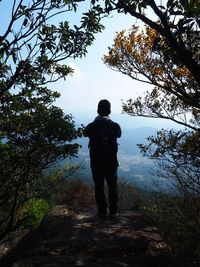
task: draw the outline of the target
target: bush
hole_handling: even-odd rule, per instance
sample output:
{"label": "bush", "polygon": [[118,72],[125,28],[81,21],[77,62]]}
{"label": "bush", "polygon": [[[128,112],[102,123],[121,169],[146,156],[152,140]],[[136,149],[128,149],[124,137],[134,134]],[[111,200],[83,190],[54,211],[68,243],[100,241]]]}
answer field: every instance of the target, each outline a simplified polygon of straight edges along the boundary
{"label": "bush", "polygon": [[118,181],[118,188],[119,200],[118,204],[120,209],[124,210],[131,209],[133,205],[133,204],[138,198],[140,193],[139,190],[136,189],[130,181],[120,178]]}
{"label": "bush", "polygon": [[[199,240],[200,234],[200,200],[199,196],[193,196],[189,195],[179,196],[161,195],[157,200],[154,209],[151,209],[151,214],[156,222],[159,229],[165,240],[171,248],[174,254],[180,262],[184,262],[186,264],[180,266],[199,266],[200,260],[200,244]],[[186,265],[187,261],[189,265]]]}
{"label": "bush", "polygon": [[63,204],[69,206],[78,206],[82,207],[91,208],[95,207],[95,197],[94,188],[90,185],[83,181],[79,179],[73,179],[68,181],[66,185],[61,188],[60,187],[60,191],[55,198],[54,201],[57,204]]}
{"label": "bush", "polygon": [[30,200],[26,202],[22,208],[20,209],[18,217],[19,216],[20,216],[25,218],[22,223],[22,228],[36,228],[41,222],[44,216],[47,212],[49,208],[49,204],[45,200],[41,199],[30,199]]}

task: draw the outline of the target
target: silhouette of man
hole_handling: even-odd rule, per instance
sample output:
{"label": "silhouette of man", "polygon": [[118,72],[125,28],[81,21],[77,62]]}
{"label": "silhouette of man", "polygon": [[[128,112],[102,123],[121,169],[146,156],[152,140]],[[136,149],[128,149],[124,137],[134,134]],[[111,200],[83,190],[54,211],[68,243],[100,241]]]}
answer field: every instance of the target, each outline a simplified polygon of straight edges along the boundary
{"label": "silhouette of man", "polygon": [[121,137],[121,130],[120,126],[109,118],[109,114],[111,113],[111,105],[109,101],[104,99],[98,103],[98,107],[97,111],[98,115],[93,122],[87,125],[84,131],[84,136],[89,137],[90,160],[90,164],[93,178],[95,185],[95,194],[96,202],[98,209],[98,213],[99,217],[107,217],[107,203],[104,190],[104,181],[106,180],[108,187],[108,196],[110,217],[117,215],[118,208],[117,204],[118,200],[117,183],[117,167],[119,166],[117,158],[117,153],[118,149],[117,138]]}

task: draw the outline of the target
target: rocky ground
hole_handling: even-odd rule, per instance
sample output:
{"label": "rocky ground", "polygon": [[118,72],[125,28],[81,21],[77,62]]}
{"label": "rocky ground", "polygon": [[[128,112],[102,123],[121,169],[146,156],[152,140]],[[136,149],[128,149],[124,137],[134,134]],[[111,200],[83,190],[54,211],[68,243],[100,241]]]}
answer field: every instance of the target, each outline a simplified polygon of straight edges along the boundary
{"label": "rocky ground", "polygon": [[[64,206],[57,206],[49,212],[38,229],[27,232],[13,233],[4,243],[0,244],[0,252],[3,257],[0,261],[0,266],[27,267],[36,267],[83,266],[115,266],[152,267],[167,267],[176,266],[167,253],[168,249],[157,230],[150,219],[140,213],[133,211],[128,211],[120,213],[119,217],[114,219],[109,218],[103,219],[98,219],[95,215],[95,211],[82,208],[74,208],[68,209]],[[12,239],[12,243],[9,239]]]}

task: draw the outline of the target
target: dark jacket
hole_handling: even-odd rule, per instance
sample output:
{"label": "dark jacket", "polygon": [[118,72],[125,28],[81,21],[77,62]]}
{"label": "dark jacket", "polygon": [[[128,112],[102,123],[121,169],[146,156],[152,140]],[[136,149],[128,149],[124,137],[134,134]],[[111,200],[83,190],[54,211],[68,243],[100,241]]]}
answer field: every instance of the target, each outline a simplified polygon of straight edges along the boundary
{"label": "dark jacket", "polygon": [[84,131],[84,136],[89,137],[90,158],[91,160],[91,167],[98,167],[102,166],[102,165],[111,167],[118,166],[117,155],[118,147],[117,138],[121,137],[121,129],[119,125],[111,120],[108,116],[104,117],[98,116],[93,122],[87,125]]}

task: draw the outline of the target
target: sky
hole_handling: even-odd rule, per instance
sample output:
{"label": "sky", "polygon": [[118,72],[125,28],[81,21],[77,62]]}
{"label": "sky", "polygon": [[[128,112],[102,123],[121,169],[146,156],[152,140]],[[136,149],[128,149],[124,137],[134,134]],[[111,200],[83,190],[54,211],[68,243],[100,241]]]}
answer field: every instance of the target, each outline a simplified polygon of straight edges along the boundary
{"label": "sky", "polygon": [[[66,114],[71,114],[74,116],[76,123],[86,123],[87,119],[89,123],[96,115],[97,105],[101,99],[107,99],[111,102],[112,116],[120,119],[124,126],[129,128],[146,127],[158,125],[158,127],[173,127],[174,125],[165,120],[155,120],[151,119],[137,118],[122,114],[122,100],[125,101],[131,98],[133,99],[139,96],[143,96],[146,90],[150,90],[150,85],[136,81],[118,72],[111,70],[103,63],[102,56],[108,53],[108,46],[112,46],[113,40],[116,35],[116,32],[125,29],[130,29],[133,24],[142,25],[139,21],[129,15],[114,13],[113,15],[102,20],[105,29],[102,33],[98,33],[92,46],[88,47],[88,52],[85,58],[79,59],[69,59],[62,63],[70,65],[74,70],[74,74],[65,80],[61,80],[48,86],[53,90],[58,91],[62,96],[56,100],[55,104],[63,109]],[[87,9],[86,3],[91,1],[87,1],[80,5],[77,13],[72,13],[66,17],[73,24],[79,24],[81,12]],[[8,21],[8,13],[11,8],[10,1],[3,0],[0,4],[0,10],[1,20],[5,22]],[[2,30],[4,25],[0,25]]]}
{"label": "sky", "polygon": [[[131,98],[133,99],[139,96],[144,96],[145,91],[152,89],[151,85],[136,81],[127,76],[109,68],[103,63],[102,57],[108,53],[108,47],[112,45],[117,32],[121,31],[123,29],[129,30],[132,25],[139,25],[141,29],[144,25],[132,16],[116,13],[108,18],[105,18],[102,22],[105,27],[104,32],[97,34],[94,42],[92,46],[88,48],[88,52],[85,58],[73,60],[67,60],[67,64],[74,68],[74,73],[72,77],[68,77],[65,81],[61,80],[52,86],[62,95],[56,102],[65,112],[73,115],[77,123],[84,123],[91,120],[96,116],[97,104],[102,99],[108,99],[111,103],[111,118],[119,119],[122,127],[131,128],[145,127],[168,128],[178,127],[178,125],[168,120],[141,118],[136,118],[128,115],[122,114],[122,100],[125,101]],[[73,19],[74,24],[80,19],[75,15]],[[153,14],[148,15],[153,16]]]}
{"label": "sky", "polygon": [[96,35],[96,39],[91,47],[88,48],[88,53],[85,58],[74,60],[67,60],[67,62],[75,71],[73,76],[66,79],[66,81],[59,81],[56,85],[56,90],[61,93],[61,97],[56,103],[63,108],[67,112],[96,112],[96,107],[99,100],[104,99],[108,99],[111,103],[113,113],[121,113],[122,98],[124,100],[138,96],[147,88],[144,84],[139,83],[120,73],[110,69],[103,63],[102,58],[108,51],[108,46],[111,46],[117,31],[124,29],[129,29],[136,21],[133,17],[116,14],[115,16],[104,19],[103,23],[106,29],[103,32]]}

